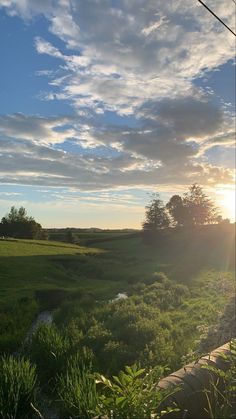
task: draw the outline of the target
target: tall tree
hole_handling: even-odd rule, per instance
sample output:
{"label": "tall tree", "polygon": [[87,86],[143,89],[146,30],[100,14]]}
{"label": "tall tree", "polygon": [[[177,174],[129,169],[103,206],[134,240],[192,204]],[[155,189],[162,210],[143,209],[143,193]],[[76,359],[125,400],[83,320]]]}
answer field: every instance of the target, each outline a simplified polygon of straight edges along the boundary
{"label": "tall tree", "polygon": [[174,226],[183,226],[189,223],[189,215],[187,207],[184,204],[182,197],[178,195],[174,195],[170,198],[169,202],[165,205],[168,211],[171,216]]}
{"label": "tall tree", "polygon": [[162,229],[168,227],[170,224],[170,219],[166,209],[162,201],[159,197],[159,194],[154,194],[151,201],[146,207],[146,209],[145,220],[143,224],[143,230],[157,231],[158,229]]}
{"label": "tall tree", "polygon": [[218,212],[212,200],[204,193],[202,188],[198,184],[194,184],[190,187],[188,192],[184,194],[183,203],[184,207],[186,207],[188,214],[188,219],[192,225],[201,225],[211,223],[213,223],[217,221]]}

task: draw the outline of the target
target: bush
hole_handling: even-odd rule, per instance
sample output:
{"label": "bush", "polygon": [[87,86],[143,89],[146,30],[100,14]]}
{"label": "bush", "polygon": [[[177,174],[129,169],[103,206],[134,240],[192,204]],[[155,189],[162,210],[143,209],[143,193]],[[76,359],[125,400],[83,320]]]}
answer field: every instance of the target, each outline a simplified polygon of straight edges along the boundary
{"label": "bush", "polygon": [[34,365],[31,365],[29,361],[23,358],[17,359],[12,356],[2,356],[0,359],[0,419],[6,419],[31,418],[33,412],[32,403],[34,406],[36,394],[36,369]]}
{"label": "bush", "polygon": [[[126,366],[124,371],[121,371],[118,376],[113,376],[112,381],[103,376],[98,374],[96,382],[101,386],[101,394],[99,398],[100,414],[105,415],[109,418],[120,419],[134,419],[139,418],[146,419],[153,418],[157,419],[161,417],[157,413],[161,404],[169,392],[157,388],[157,383],[164,371],[162,368],[158,368],[151,370],[140,369],[135,365],[130,367]],[[177,409],[168,409],[168,411],[175,410]]]}

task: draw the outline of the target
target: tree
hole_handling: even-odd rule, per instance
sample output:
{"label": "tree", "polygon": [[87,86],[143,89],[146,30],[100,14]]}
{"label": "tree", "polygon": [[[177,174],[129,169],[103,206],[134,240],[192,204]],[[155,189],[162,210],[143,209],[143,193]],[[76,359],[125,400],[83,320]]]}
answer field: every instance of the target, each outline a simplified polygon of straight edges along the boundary
{"label": "tree", "polygon": [[73,244],[75,243],[76,239],[74,235],[74,234],[70,228],[67,228],[66,231],[66,242]]}
{"label": "tree", "polygon": [[12,206],[9,213],[6,216],[2,218],[0,225],[0,235],[9,237],[22,238],[26,238],[30,239],[35,238],[41,238],[43,233],[41,225],[35,221],[33,217],[28,216],[25,208],[21,207],[18,209]]}
{"label": "tree", "polygon": [[154,194],[152,199],[150,203],[146,206],[146,211],[145,220],[143,224],[143,229],[155,232],[155,231],[168,227],[170,224],[170,219],[163,203],[160,199],[158,194]]}
{"label": "tree", "polygon": [[189,215],[187,207],[184,205],[183,200],[180,195],[173,195],[170,199],[166,206],[167,209],[172,218],[174,226],[183,226],[187,224],[189,219]]}
{"label": "tree", "polygon": [[188,220],[191,225],[200,225],[212,223],[216,222],[218,214],[217,209],[211,199],[205,194],[200,186],[196,184],[194,184],[190,187],[188,192],[184,194],[183,203],[184,207],[186,207]]}

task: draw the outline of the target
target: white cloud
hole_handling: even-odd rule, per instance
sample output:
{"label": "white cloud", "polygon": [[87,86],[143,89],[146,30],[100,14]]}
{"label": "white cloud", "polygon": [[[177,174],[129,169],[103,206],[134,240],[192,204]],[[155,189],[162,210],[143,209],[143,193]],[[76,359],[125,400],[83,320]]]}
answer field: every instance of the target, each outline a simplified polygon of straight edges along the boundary
{"label": "white cloud", "polygon": [[25,19],[30,19],[34,16],[38,14],[42,14],[47,15],[52,14],[55,1],[53,0],[39,0],[41,1],[35,0],[0,0],[0,7],[5,7],[8,12],[11,16],[19,15]]}
{"label": "white cloud", "polygon": [[203,184],[232,183],[232,174],[230,170],[213,166],[206,163],[194,162],[186,157],[171,159],[167,152],[167,164],[157,165],[154,157],[152,161],[143,157],[132,156],[128,152],[124,152],[116,157],[101,157],[96,155],[67,152],[55,149],[33,142],[14,138],[0,141],[0,179],[2,183],[11,183],[28,185],[73,188],[77,190],[91,190],[114,189],[122,187],[144,187],[187,184],[197,181]]}
{"label": "white cloud", "polygon": [[[65,42],[68,48],[74,48],[74,55],[65,56],[58,49],[42,39],[37,39],[36,44],[39,52],[49,54],[66,61],[65,70],[69,76],[63,83],[62,90],[77,108],[86,107],[115,110],[121,114],[135,112],[135,108],[148,99],[157,99],[190,92],[192,79],[198,76],[204,71],[214,69],[234,56],[234,37],[197,2],[190,3],[183,0],[168,1],[158,0],[120,1],[112,5],[103,0],[78,0],[54,1],[4,0],[2,6],[23,16],[44,13],[49,22],[50,30]],[[232,28],[234,25],[234,3],[220,0],[209,0],[209,4]],[[87,70],[81,73],[81,66]]]}
{"label": "white cloud", "polygon": [[35,43],[36,49],[39,54],[47,54],[57,58],[64,59],[63,54],[55,47],[50,43],[39,37],[36,37],[35,39]]}
{"label": "white cloud", "polygon": [[[60,60],[57,71],[43,70],[38,75],[49,77],[49,91],[39,93],[43,100],[69,100],[78,117],[68,118],[59,117],[49,118],[19,114],[0,117],[0,133],[2,138],[1,161],[2,182],[11,182],[41,185],[69,187],[92,190],[109,188],[150,186],[171,184],[180,185],[196,181],[205,184],[232,182],[232,172],[226,168],[213,166],[207,161],[205,152],[216,145],[232,146],[232,122],[224,107],[212,103],[208,95],[192,85],[194,79],[226,62],[234,56],[234,37],[209,14],[197,1],[191,3],[184,0],[125,0],[109,3],[105,0],[41,0],[4,0],[0,3],[10,14],[18,14],[27,20],[42,12],[48,20],[50,31],[64,42],[69,52],[65,53],[57,46],[39,37],[34,40],[38,54],[47,54]],[[129,115],[136,121],[137,127],[103,124],[98,117],[108,110],[120,115]],[[220,0],[209,0],[209,4],[232,28],[234,24],[234,4]],[[74,152],[56,150],[55,146],[69,140],[73,141]],[[98,157],[100,148],[106,157]]]}
{"label": "white cloud", "polygon": [[0,116],[0,134],[5,137],[19,138],[34,141],[38,143],[45,144],[54,144],[63,143],[66,139],[74,136],[76,131],[71,128],[68,128],[68,124],[71,122],[70,118],[66,117],[60,117],[48,118],[36,116],[31,116],[18,113],[12,115]]}

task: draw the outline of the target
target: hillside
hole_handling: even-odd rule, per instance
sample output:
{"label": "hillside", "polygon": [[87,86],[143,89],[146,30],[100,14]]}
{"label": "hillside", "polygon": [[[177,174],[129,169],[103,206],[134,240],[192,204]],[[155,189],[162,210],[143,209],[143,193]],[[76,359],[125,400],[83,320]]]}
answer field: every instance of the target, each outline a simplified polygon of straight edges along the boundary
{"label": "hillside", "polygon": [[[77,417],[83,408],[87,415],[89,407],[80,405],[83,400],[90,400],[94,409],[97,405],[96,399],[92,400],[90,394],[96,394],[95,382],[90,373],[99,373],[112,377],[128,365],[140,365],[144,368],[138,372],[135,366],[125,370],[129,381],[129,374],[147,374],[148,380],[147,388],[152,398],[151,383],[179,368],[191,360],[229,340],[232,335],[234,320],[234,226],[213,226],[190,230],[163,230],[154,238],[143,239],[140,233],[114,234],[114,231],[90,233],[87,247],[62,242],[4,239],[0,239],[0,353],[17,353],[26,356],[37,373],[38,384],[46,395],[46,403],[41,396],[35,403],[47,418],[51,417],[50,408],[43,409],[52,404],[54,414],[59,408],[61,417]],[[52,317],[54,323],[42,326],[26,341],[26,336],[39,313]],[[80,396],[76,386],[79,381],[83,387],[84,395]],[[139,383],[141,395],[144,382],[140,377]],[[119,292],[127,298],[114,299]],[[150,397],[144,389],[143,397]]]}
{"label": "hillside", "polygon": [[0,275],[1,279],[0,294],[0,300],[2,304],[5,301],[9,303],[12,299],[16,299],[20,297],[33,296],[33,292],[37,289],[44,288],[58,287],[67,288],[73,287],[73,279],[70,274],[61,268],[60,261],[63,255],[63,260],[73,261],[78,259],[83,260],[88,255],[101,254],[101,250],[70,245],[64,243],[43,241],[10,239],[6,240],[0,239]]}
{"label": "hillside", "polygon": [[[192,294],[196,298],[195,305],[199,303],[203,313],[205,302],[212,301],[211,323],[218,316],[218,312],[223,310],[233,278],[234,261],[233,238],[234,230],[233,226],[221,228],[206,229],[189,233],[185,231],[176,231],[164,237],[163,232],[156,244],[150,245],[144,243],[140,234],[127,234],[117,240],[117,236],[112,231],[104,233],[89,233],[89,240],[97,242],[96,247],[84,247],[54,241],[0,240],[0,293],[2,328],[3,332],[1,336],[2,348],[12,347],[22,339],[27,329],[38,311],[57,308],[65,301],[84,301],[85,306],[93,301],[108,301],[116,296],[120,292],[127,292],[129,296],[135,293],[135,287],[141,284],[147,285],[155,282],[155,272],[163,272],[175,283],[186,285]],[[17,329],[17,337],[14,338],[16,317],[19,323]],[[215,294],[214,289],[217,290],[217,298],[214,302]],[[8,330],[10,323],[12,330]]]}
{"label": "hillside", "polygon": [[217,271],[234,270],[234,225],[223,227],[214,226],[206,227],[197,231],[181,231],[161,232],[157,243],[147,245],[143,241],[140,233],[108,232],[82,233],[82,237],[78,236],[80,241],[84,240],[91,245],[88,247],[52,241],[20,240],[0,240],[0,302],[7,302],[25,296],[32,296],[35,290],[45,288],[57,288],[74,291],[83,288],[90,290],[97,294],[101,288],[110,289],[108,296],[112,297],[116,291],[129,288],[130,284],[140,281],[146,282],[154,272],[163,271],[174,280],[188,284],[199,272],[210,269]]}

